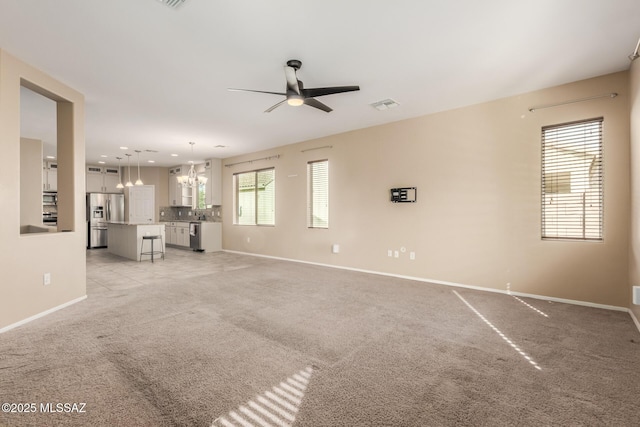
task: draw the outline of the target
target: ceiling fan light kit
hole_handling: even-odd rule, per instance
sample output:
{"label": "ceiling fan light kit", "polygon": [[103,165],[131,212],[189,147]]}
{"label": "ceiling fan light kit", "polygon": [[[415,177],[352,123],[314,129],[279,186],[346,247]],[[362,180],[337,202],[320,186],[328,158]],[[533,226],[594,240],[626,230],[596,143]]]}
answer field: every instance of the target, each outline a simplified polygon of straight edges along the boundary
{"label": "ceiling fan light kit", "polygon": [[329,113],[332,109],[315,98],[317,97],[360,90],[359,86],[342,86],[318,88],[304,88],[303,82],[297,78],[297,70],[301,69],[302,63],[300,60],[293,59],[288,61],[284,68],[286,81],[286,92],[277,92],[243,89],[239,89],[229,88],[230,91],[238,91],[271,94],[285,96],[285,99],[270,107],[265,112],[270,112],[286,102],[289,106],[296,106],[307,105]]}
{"label": "ceiling fan light kit", "polygon": [[299,95],[293,95],[287,99],[287,101],[288,105],[296,107],[304,104],[304,99]]}

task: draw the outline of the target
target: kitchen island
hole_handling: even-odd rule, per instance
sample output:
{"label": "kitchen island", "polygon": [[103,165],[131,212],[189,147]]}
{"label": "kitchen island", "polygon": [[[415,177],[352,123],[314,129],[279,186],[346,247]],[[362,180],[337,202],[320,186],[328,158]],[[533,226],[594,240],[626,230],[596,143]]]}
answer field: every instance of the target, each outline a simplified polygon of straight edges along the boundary
{"label": "kitchen island", "polygon": [[[154,241],[154,251],[162,250],[164,252],[166,243],[165,234],[165,223],[157,223],[133,224],[123,222],[110,222],[108,225],[108,251],[116,255],[136,261],[140,261],[140,256],[142,240],[143,236],[160,235],[162,239]],[[146,242],[144,252],[150,251],[150,242]],[[151,255],[143,255],[142,259],[150,259]]]}

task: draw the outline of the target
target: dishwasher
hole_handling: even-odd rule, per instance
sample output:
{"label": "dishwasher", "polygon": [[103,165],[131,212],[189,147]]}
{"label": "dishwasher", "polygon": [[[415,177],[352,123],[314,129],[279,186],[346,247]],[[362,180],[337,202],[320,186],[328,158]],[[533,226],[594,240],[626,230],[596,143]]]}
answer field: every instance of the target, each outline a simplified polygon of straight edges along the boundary
{"label": "dishwasher", "polygon": [[190,248],[194,251],[203,251],[201,241],[202,236],[201,229],[201,222],[190,222],[189,227],[190,244]]}

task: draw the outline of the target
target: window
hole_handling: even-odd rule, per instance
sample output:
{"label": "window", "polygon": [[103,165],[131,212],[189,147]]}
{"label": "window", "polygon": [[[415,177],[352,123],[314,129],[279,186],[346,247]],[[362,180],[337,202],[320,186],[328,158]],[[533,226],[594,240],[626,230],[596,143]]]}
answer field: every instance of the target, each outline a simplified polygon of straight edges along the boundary
{"label": "window", "polygon": [[547,127],[542,128],[542,239],[569,239],[602,241],[603,236],[603,171],[602,118]]}
{"label": "window", "polygon": [[206,184],[201,181],[199,181],[196,190],[196,196],[197,196],[196,200],[195,209],[206,209],[207,205],[206,204]]}
{"label": "window", "polygon": [[329,224],[329,209],[328,160],[308,162],[307,168],[308,184],[308,199],[307,208],[308,227],[313,228],[328,228]]}
{"label": "window", "polygon": [[234,223],[240,225],[275,225],[275,168],[267,169],[235,174],[234,173],[235,201],[235,219]]}

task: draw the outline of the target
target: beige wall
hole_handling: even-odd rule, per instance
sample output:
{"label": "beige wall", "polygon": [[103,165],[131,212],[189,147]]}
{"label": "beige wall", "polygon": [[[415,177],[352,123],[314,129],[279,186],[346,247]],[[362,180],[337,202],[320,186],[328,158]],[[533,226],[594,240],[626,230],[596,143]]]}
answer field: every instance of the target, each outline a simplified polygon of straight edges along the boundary
{"label": "beige wall", "polygon": [[[0,50],[0,142],[3,154],[3,166],[0,170],[0,198],[5,208],[1,210],[0,233],[0,258],[2,262],[2,279],[0,283],[0,330],[37,314],[86,296],[85,236],[84,223],[84,99],[81,94]],[[20,235],[20,180],[16,179],[20,174],[20,81],[31,88],[56,100],[58,104],[58,192],[60,203],[59,212],[63,222],[59,229],[75,230],[68,232]],[[43,286],[43,273],[51,273],[52,285]]]}
{"label": "beige wall", "polygon": [[[223,244],[225,249],[307,261],[501,290],[513,291],[622,307],[627,307],[629,302],[627,249],[629,226],[629,138],[628,73],[624,72],[472,106],[351,132],[224,160],[228,164],[279,154],[280,159],[223,167]],[[604,116],[605,206],[604,243],[541,241],[540,233],[541,126]],[[232,177],[234,173],[271,166],[276,167],[276,227],[233,226]],[[325,158],[330,160],[330,226],[328,230],[306,228],[306,162]],[[389,201],[389,189],[397,186],[417,186],[418,202],[414,204],[394,204]],[[610,93],[619,92],[617,99],[606,98],[529,112],[529,107]],[[398,250],[406,248],[398,259],[387,257],[388,249]],[[332,254],[330,246],[335,243],[340,244],[340,254]],[[333,147],[303,152],[301,150],[328,145]],[[408,258],[411,251],[417,253],[415,262]]]}
{"label": "beige wall", "polygon": [[168,206],[168,181],[169,179],[168,168],[164,167],[141,167],[140,170],[141,179],[145,185],[155,185],[155,211],[156,219],[159,219],[159,208],[162,206]]}
{"label": "beige wall", "polygon": [[[630,157],[631,171],[631,221],[629,258],[630,286],[640,286],[640,177],[640,61],[637,60],[632,63],[630,71],[630,110],[631,132],[631,153]],[[630,307],[636,317],[640,322],[640,306],[631,304]]]}

